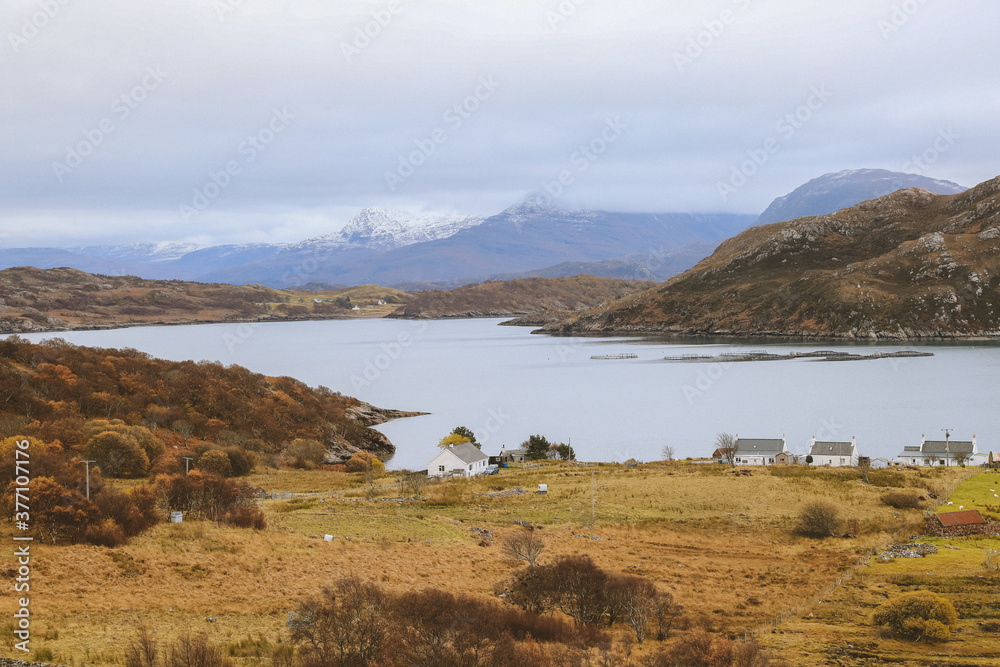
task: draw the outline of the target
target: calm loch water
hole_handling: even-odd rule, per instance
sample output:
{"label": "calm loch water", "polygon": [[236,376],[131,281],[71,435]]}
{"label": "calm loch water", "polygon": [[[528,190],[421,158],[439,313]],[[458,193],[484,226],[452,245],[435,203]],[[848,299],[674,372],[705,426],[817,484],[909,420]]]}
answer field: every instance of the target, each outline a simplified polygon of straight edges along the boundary
{"label": "calm loch water", "polygon": [[[427,416],[390,422],[379,427],[398,446],[392,468],[420,468],[434,455],[436,442],[458,424],[473,429],[489,454],[504,444],[513,447],[535,432],[557,441],[571,441],[581,460],[658,459],[665,444],[673,445],[679,457],[709,456],[716,432],[725,431],[748,437],[768,438],[785,436],[792,452],[807,452],[809,439],[847,440],[856,435],[862,455],[892,458],[906,445],[919,444],[921,433],[938,438],[943,427],[953,429],[956,440],[978,435],[980,451],[1000,450],[1000,346],[992,344],[877,345],[690,342],[612,338],[556,338],[529,334],[528,328],[496,326],[500,320],[399,321],[378,319],[244,325],[230,324],[136,328],[55,334],[73,343],[105,347],[133,347],[160,358],[206,360],[245,366],[260,373],[293,376],[311,385],[323,385],[383,407],[430,412]],[[669,363],[662,357],[690,353],[714,355],[760,349],[780,353],[829,349],[867,354],[910,349],[933,352],[935,356],[842,362],[796,360],[734,363]],[[636,359],[593,360],[592,355],[636,354]],[[53,335],[29,335],[34,342]]]}

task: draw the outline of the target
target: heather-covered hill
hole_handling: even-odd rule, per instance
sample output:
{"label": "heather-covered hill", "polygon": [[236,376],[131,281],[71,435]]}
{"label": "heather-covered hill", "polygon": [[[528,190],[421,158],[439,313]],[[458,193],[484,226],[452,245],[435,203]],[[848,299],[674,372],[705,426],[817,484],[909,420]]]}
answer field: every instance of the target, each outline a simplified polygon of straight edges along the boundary
{"label": "heather-covered hill", "polygon": [[[343,462],[359,449],[375,454],[381,461],[391,457],[396,449],[384,435],[369,426],[408,414],[380,409],[323,387],[312,388],[293,378],[265,376],[235,365],[190,361],[178,362],[159,360],[137,350],[92,348],[72,345],[58,339],[35,345],[14,336],[0,340],[0,438],[21,434],[60,445],[67,455],[81,456],[87,445],[87,421],[120,419],[128,426],[142,427],[163,444],[155,450],[174,458],[197,443],[240,448],[263,458],[277,459],[286,453],[287,445],[296,439],[319,441],[326,449],[327,462]],[[155,457],[150,457],[138,476],[157,468]]]}
{"label": "heather-covered hill", "polygon": [[544,333],[567,333],[763,335],[903,339],[930,337],[1000,336],[1000,176],[961,194],[945,196],[910,188],[827,215],[813,216],[752,228],[722,243],[715,253],[690,270],[653,289],[616,300],[610,304],[545,327]]}

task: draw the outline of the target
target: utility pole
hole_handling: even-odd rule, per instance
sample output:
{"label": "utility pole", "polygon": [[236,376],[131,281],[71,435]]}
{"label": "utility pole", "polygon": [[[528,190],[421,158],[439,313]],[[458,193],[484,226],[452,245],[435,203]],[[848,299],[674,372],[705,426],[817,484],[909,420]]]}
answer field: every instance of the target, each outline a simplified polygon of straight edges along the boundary
{"label": "utility pole", "polygon": [[945,466],[947,467],[950,465],[949,460],[950,446],[949,442],[950,436],[950,431],[955,429],[946,428],[941,430],[945,433],[945,441],[946,445],[945,450]]}
{"label": "utility pole", "polygon": [[97,462],[95,460],[82,460],[79,462],[85,464],[86,468],[86,498],[89,499],[90,497],[89,468],[89,464]]}
{"label": "utility pole", "polygon": [[182,457],[185,461],[185,474],[187,475],[189,472],[189,465],[190,463],[193,459],[193,457],[189,457],[186,456]]}

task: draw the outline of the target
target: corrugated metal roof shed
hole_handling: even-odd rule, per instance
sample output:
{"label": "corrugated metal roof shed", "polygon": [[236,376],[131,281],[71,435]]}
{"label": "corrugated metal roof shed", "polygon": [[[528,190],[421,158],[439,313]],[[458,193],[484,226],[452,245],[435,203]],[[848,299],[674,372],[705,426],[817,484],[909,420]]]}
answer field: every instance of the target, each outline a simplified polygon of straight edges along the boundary
{"label": "corrugated metal roof shed", "polygon": [[985,523],[985,520],[977,510],[968,510],[956,512],[940,513],[936,515],[940,522],[945,526],[950,526],[976,524]]}

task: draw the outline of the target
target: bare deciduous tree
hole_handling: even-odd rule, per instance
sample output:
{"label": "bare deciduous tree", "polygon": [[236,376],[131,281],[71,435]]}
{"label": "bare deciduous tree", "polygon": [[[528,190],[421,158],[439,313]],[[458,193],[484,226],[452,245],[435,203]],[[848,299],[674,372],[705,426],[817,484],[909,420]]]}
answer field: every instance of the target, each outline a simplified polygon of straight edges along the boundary
{"label": "bare deciduous tree", "polygon": [[868,457],[859,457],[858,466],[859,471],[860,471],[865,484],[870,484],[869,475],[871,468],[871,459]]}
{"label": "bare deciduous tree", "polygon": [[408,486],[413,493],[414,497],[420,499],[423,488],[429,483],[429,478],[427,474],[417,471],[406,476],[406,482]]}
{"label": "bare deciduous tree", "polygon": [[725,433],[718,433],[715,442],[716,448],[720,451],[725,462],[731,466],[735,467],[736,447],[737,438],[733,434]]}
{"label": "bare deciduous tree", "polygon": [[675,456],[675,448],[670,445],[664,445],[661,451],[662,456],[665,461],[672,461]]}
{"label": "bare deciduous tree", "polygon": [[953,460],[954,458],[955,463],[964,468],[969,461],[971,457],[970,452],[961,451],[957,451],[951,453]]}
{"label": "bare deciduous tree", "polygon": [[303,601],[298,608],[300,618],[309,619],[293,628],[292,640],[300,644],[308,664],[364,665],[379,663],[389,634],[390,600],[383,590],[376,585],[352,576],[339,580],[332,589],[326,589],[320,598]]}
{"label": "bare deciduous tree", "polygon": [[527,561],[533,568],[544,547],[544,543],[540,536],[533,530],[526,529],[517,531],[507,535],[503,540],[502,545],[503,552],[513,559]]}
{"label": "bare deciduous tree", "polygon": [[666,639],[677,620],[683,611],[683,607],[675,601],[672,594],[668,592],[657,592],[652,601],[652,619],[656,621],[657,629],[657,640],[662,641]]}
{"label": "bare deciduous tree", "polygon": [[616,583],[616,587],[619,591],[616,598],[620,607],[620,615],[634,632],[637,643],[643,643],[650,621],[654,617],[655,603],[658,593],[654,585],[646,579],[634,576],[622,576]]}

